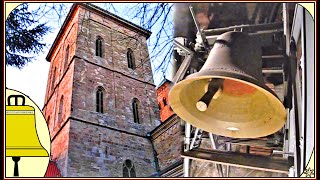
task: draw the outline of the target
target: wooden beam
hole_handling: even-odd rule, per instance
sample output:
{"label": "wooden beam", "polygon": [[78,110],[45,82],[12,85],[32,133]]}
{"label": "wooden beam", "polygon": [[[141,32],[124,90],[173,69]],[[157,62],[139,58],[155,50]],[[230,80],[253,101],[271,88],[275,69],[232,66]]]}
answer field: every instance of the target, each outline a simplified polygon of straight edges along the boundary
{"label": "wooden beam", "polygon": [[216,163],[227,165],[230,165],[238,167],[253,169],[258,170],[289,174],[289,169],[293,163],[288,161],[287,159],[281,158],[270,157],[254,155],[241,153],[232,152],[228,152],[216,150],[210,150],[198,148],[183,152],[182,153],[182,157],[186,157],[195,160],[199,160]]}

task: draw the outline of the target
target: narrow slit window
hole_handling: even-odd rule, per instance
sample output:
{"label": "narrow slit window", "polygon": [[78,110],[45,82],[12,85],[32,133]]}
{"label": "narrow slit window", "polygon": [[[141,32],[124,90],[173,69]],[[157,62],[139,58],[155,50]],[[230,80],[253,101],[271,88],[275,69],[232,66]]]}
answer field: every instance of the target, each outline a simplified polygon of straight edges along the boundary
{"label": "narrow slit window", "polygon": [[62,96],[61,95],[59,107],[58,118],[58,125],[62,122],[63,114],[63,109],[64,103],[63,105],[64,97]]}
{"label": "narrow slit window", "polygon": [[101,37],[98,37],[96,40],[96,56],[102,57],[102,53],[103,55],[102,50],[102,46],[103,42],[102,44],[103,41]]}
{"label": "narrow slit window", "polygon": [[127,58],[128,64],[128,68],[133,69],[137,68],[135,66],[135,61],[133,51],[129,48],[127,51]]}
{"label": "narrow slit window", "polygon": [[51,85],[51,90],[53,91],[54,90],[55,80],[56,72],[56,68],[55,66],[54,71],[52,76]]}
{"label": "narrow slit window", "polygon": [[96,92],[96,112],[103,113],[103,90],[102,88],[98,88],[98,90]]}
{"label": "narrow slit window", "polygon": [[68,45],[65,52],[65,56],[64,67],[64,72],[67,68],[69,56],[69,45]]}
{"label": "narrow slit window", "polygon": [[135,124],[136,123],[140,123],[139,114],[139,101],[135,98],[134,98],[132,103],[133,115]]}

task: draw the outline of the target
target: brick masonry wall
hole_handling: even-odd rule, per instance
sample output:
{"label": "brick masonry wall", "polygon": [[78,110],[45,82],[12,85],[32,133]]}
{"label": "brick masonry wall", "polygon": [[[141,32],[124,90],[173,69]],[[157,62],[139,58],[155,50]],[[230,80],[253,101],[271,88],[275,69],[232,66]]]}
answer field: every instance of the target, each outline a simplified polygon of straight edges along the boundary
{"label": "brick masonry wall", "polygon": [[[162,170],[169,166],[180,159],[181,159],[181,155],[183,142],[182,129],[180,124],[181,120],[176,116],[175,116],[171,118],[166,121],[171,121],[173,122],[167,125],[168,126],[163,127],[163,130],[158,130],[162,132],[154,133],[153,138],[154,147],[157,153],[157,157],[159,161],[160,170]],[[161,124],[158,128],[162,126]]]}
{"label": "brick masonry wall", "polygon": [[154,163],[151,144],[148,139],[141,137],[124,133],[118,131],[95,125],[77,121],[78,120],[71,120],[70,137],[68,167],[68,176],[73,177],[122,177],[122,171],[123,163],[126,159],[130,159],[134,164],[137,177],[145,177],[150,175],[155,172]]}
{"label": "brick masonry wall", "polygon": [[[91,12],[85,9],[80,9],[79,18],[79,35],[77,41],[78,45],[76,55],[81,58],[85,59],[100,65],[140,80],[148,82],[152,84],[153,82],[151,66],[147,45],[147,38],[132,30],[124,27],[113,21],[108,18],[103,18],[98,14],[94,12]],[[133,50],[136,68],[133,70],[128,68],[127,59],[127,49],[129,48]],[[102,58],[95,55],[95,44],[97,37],[101,37],[103,40],[102,50],[103,54]]]}
{"label": "brick masonry wall", "polygon": [[[158,114],[156,101],[151,99],[155,98],[153,86],[149,86],[144,83],[127,77],[121,74],[92,64],[82,59],[75,59],[74,85],[72,103],[72,110],[73,108],[72,116],[84,119],[91,122],[103,124],[119,129],[144,135],[149,131],[151,131],[155,126],[158,120]],[[104,91],[104,110],[103,114],[99,113],[96,113],[96,89],[99,87],[103,87]],[[133,115],[132,102],[133,98],[137,98],[139,101],[139,115],[141,124],[134,123]]]}
{"label": "brick masonry wall", "polygon": [[[158,106],[155,101],[156,94],[152,79],[152,74],[150,61],[148,55],[148,51],[145,37],[127,28],[123,27],[107,18],[103,18],[94,12],[90,12],[85,9],[80,9],[79,18],[79,34],[77,40],[77,47],[76,56],[85,62],[77,62],[75,73],[76,75],[74,83],[77,87],[74,98],[79,103],[75,103],[75,109],[85,109],[91,111],[95,111],[94,97],[95,90],[98,86],[102,86],[106,93],[106,100],[104,106],[106,110],[104,114],[112,116],[117,119],[133,121],[132,108],[132,99],[136,97],[139,101],[140,116],[143,124],[149,124],[152,126],[159,124],[158,120],[159,114]],[[127,47],[133,50],[137,68],[133,70],[128,68],[127,55]],[[104,39],[102,48],[103,54],[102,58],[95,55],[95,41],[98,36]],[[82,95],[86,94],[87,97],[81,97],[76,95]]]}
{"label": "brick masonry wall", "polygon": [[[46,94],[45,103],[43,110],[43,112],[48,122],[48,124],[52,141],[51,146],[51,159],[56,161],[59,168],[63,177],[67,175],[68,152],[69,138],[69,133],[70,123],[67,122],[68,116],[69,118],[71,112],[72,86],[74,66],[72,62],[72,58],[75,53],[76,44],[74,40],[77,35],[77,10],[75,13],[71,15],[74,19],[67,24],[66,29],[59,39],[57,39],[58,45],[53,50],[52,56],[50,58],[50,69],[48,77]],[[59,107],[62,95],[63,97],[63,105],[61,110],[62,114],[61,122],[58,122]],[[68,62],[65,63],[66,55],[65,50],[69,44],[69,51]],[[54,75],[54,69],[56,70]]]}
{"label": "brick masonry wall", "polygon": [[[75,40],[77,36],[77,24],[78,10],[72,15],[73,19],[66,25],[66,30],[64,31],[59,39],[57,39],[58,45],[53,48],[52,55],[49,60],[50,62],[50,68],[48,76],[47,87],[44,106],[43,111],[46,118],[49,122],[48,123],[49,128],[51,137],[52,137],[56,134],[60,127],[64,122],[70,115],[71,106],[72,88],[74,66],[72,58],[75,53],[76,45]],[[59,103],[63,95],[63,99],[62,122],[57,124],[58,121]],[[66,52],[64,51],[69,44],[69,51],[68,62],[65,63]]]}
{"label": "brick masonry wall", "polygon": [[[57,81],[57,84],[54,91],[49,99],[46,106],[43,110],[45,116],[48,121],[48,124],[50,132],[51,139],[53,139],[51,145],[52,151],[52,159],[57,160],[57,164],[61,171],[62,175],[66,174],[65,166],[67,162],[66,160],[67,156],[67,151],[69,140],[68,136],[69,130],[69,125],[67,122],[69,116],[70,118],[71,109],[72,89],[73,69],[74,67],[72,62],[67,70],[63,76],[64,76],[61,81]],[[59,113],[60,107],[60,103],[63,95],[63,101],[61,121],[58,120]]]}
{"label": "brick masonry wall", "polygon": [[62,176],[67,176],[67,172],[68,156],[69,138],[70,122],[67,122],[63,127],[59,133],[51,143],[51,156],[50,158],[56,162]]}

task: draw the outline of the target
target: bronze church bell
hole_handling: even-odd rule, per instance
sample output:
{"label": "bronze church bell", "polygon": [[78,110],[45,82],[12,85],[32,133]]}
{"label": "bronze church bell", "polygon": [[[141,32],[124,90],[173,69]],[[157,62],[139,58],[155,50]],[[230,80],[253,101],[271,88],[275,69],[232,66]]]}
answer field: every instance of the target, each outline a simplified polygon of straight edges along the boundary
{"label": "bronze church bell", "polygon": [[169,94],[170,105],[175,113],[184,120],[194,126],[209,132],[219,135],[238,138],[253,138],[266,136],[276,132],[285,124],[286,118],[286,112],[284,106],[273,91],[265,85],[262,74],[261,46],[257,42],[244,32],[227,32],[218,37],[209,55],[207,60],[199,72],[190,75],[175,85],[171,90]]}

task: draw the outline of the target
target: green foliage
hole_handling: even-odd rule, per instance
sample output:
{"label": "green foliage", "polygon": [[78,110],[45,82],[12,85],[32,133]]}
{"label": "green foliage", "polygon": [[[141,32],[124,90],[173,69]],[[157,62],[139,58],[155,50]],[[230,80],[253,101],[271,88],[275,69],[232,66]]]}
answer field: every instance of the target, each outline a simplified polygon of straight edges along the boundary
{"label": "green foliage", "polygon": [[14,66],[20,69],[24,67],[27,63],[32,61],[35,57],[24,55],[27,54],[36,54],[42,51],[46,44],[41,42],[44,35],[50,30],[48,26],[44,23],[40,23],[36,20],[34,20],[32,12],[28,12],[28,4],[22,4],[13,10],[9,16],[6,21],[6,65]]}

